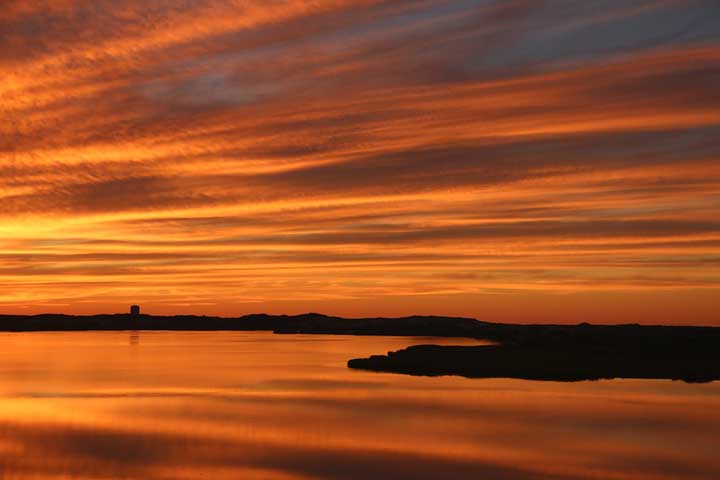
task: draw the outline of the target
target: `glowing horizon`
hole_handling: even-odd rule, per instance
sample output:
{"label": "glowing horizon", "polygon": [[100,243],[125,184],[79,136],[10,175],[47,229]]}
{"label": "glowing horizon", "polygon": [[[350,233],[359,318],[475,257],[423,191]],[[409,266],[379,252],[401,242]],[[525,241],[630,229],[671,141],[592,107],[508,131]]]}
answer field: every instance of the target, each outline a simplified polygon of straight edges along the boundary
{"label": "glowing horizon", "polygon": [[123,311],[136,302],[148,313],[225,315],[319,312],[340,316],[461,315],[489,321],[720,324],[717,307],[720,290],[720,32],[718,2],[700,0],[567,2],[439,0],[331,0],[263,2],[219,0],[141,2],[137,0],[50,0],[41,4],[11,0],[0,15],[0,313],[98,313]]}

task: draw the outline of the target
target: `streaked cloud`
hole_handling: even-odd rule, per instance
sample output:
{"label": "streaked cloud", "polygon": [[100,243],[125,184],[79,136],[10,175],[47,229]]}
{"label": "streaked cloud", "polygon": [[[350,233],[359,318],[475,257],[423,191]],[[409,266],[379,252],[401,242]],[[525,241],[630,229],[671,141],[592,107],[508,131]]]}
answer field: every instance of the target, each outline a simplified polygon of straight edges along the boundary
{"label": "streaked cloud", "polygon": [[[520,321],[582,321],[575,306],[584,304],[592,321],[718,323],[708,301],[720,288],[720,93],[720,8],[710,0],[554,2],[476,0],[386,2],[377,0],[245,2],[213,0],[139,2],[74,0],[34,2],[16,0],[0,13],[0,234],[0,307],[4,311],[46,311],[49,305],[77,313],[122,308],[133,300],[156,312],[194,311],[229,315],[261,310],[281,312],[318,310],[347,315],[442,313]],[[608,301],[620,295],[630,306],[620,317]],[[640,318],[632,303],[648,303]],[[667,307],[685,301],[686,312]],[[555,310],[536,313],[551,302]]]}

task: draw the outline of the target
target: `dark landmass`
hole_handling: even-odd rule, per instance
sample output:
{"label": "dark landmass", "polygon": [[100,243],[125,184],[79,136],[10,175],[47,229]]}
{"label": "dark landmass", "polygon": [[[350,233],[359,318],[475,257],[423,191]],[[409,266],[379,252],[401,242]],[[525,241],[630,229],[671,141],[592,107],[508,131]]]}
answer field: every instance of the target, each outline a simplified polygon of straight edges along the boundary
{"label": "dark landmass", "polygon": [[205,316],[163,316],[119,314],[113,315],[75,316],[52,314],[26,316],[0,315],[0,331],[171,330],[214,331],[271,331],[281,334],[327,334],[461,337],[494,341],[495,345],[483,345],[466,347],[423,345],[347,362],[350,368],[418,375],[458,375],[474,378],[504,377],[540,380],[572,381],[617,378],[676,379],[690,382],[705,382],[720,379],[720,328],[708,327],[617,325],[525,325],[490,323],[467,318],[427,316],[351,319],[309,313],[295,316],[256,314],[233,318]]}
{"label": "dark landmass", "polygon": [[574,348],[558,350],[496,346],[463,347],[458,346],[418,345],[383,356],[372,356],[368,358],[350,360],[347,365],[351,368],[426,376],[455,375],[471,378],[513,378],[531,380],[570,381],[609,379],[620,378],[681,380],[692,383],[720,380],[719,356],[679,355],[675,352],[667,352],[661,355],[643,350],[628,352],[589,352]]}
{"label": "dark landmass", "polygon": [[682,380],[688,382],[708,382],[720,379],[720,328],[698,327],[619,325],[520,325],[492,324],[485,327],[490,333],[482,338],[494,339],[500,344],[487,346],[451,346],[419,345],[385,355],[377,355],[348,361],[349,368],[427,376],[456,375],[472,378],[513,378],[535,380],[570,381],[622,378]]}
{"label": "dark landmass", "polygon": [[15,315],[0,315],[0,331],[72,331],[145,330],[216,331],[220,330],[243,331],[271,331],[275,333],[300,334],[396,335],[404,336],[477,337],[479,326],[487,324],[473,319],[465,318],[426,316],[416,316],[400,318],[376,318],[348,319],[312,313],[293,316],[279,315],[255,314],[232,318],[228,317],[200,316],[167,316],[116,314],[112,315],[77,316],[57,314],[48,314],[27,316]]}

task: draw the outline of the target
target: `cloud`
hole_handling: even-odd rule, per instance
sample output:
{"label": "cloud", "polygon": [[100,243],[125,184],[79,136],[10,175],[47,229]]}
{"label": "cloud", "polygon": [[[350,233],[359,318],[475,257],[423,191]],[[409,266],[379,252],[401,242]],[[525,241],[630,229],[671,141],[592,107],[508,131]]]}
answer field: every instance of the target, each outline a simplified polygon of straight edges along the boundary
{"label": "cloud", "polygon": [[[720,32],[712,21],[718,7],[710,1],[602,1],[580,8],[572,2],[427,1],[389,2],[368,0],[253,2],[194,0],[171,2],[57,0],[39,3],[12,1],[0,13],[0,63],[10,74],[0,79],[0,239],[5,255],[0,258],[1,305],[68,300],[62,291],[85,283],[86,301],[156,301],[181,302],[194,283],[203,302],[232,303],[233,288],[245,284],[244,298],[269,302],[290,296],[317,299],[317,272],[342,267],[335,279],[322,279],[326,294],[341,298],[375,298],[383,308],[400,308],[391,298],[413,292],[428,293],[541,289],[570,293],[590,289],[679,291],[718,288],[711,258],[717,254],[718,166],[720,123]],[[687,320],[712,322],[717,320],[688,310]],[[247,272],[263,273],[248,281]],[[168,295],[174,284],[182,293]]]}

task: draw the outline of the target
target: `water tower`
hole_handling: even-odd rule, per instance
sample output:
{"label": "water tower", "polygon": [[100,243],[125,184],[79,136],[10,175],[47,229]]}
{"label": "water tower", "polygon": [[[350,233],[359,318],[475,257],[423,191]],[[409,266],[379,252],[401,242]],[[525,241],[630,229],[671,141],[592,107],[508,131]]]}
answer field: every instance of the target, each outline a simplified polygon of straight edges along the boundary
{"label": "water tower", "polygon": [[133,317],[138,317],[140,314],[140,306],[136,305],[132,305],[130,308],[130,316]]}

